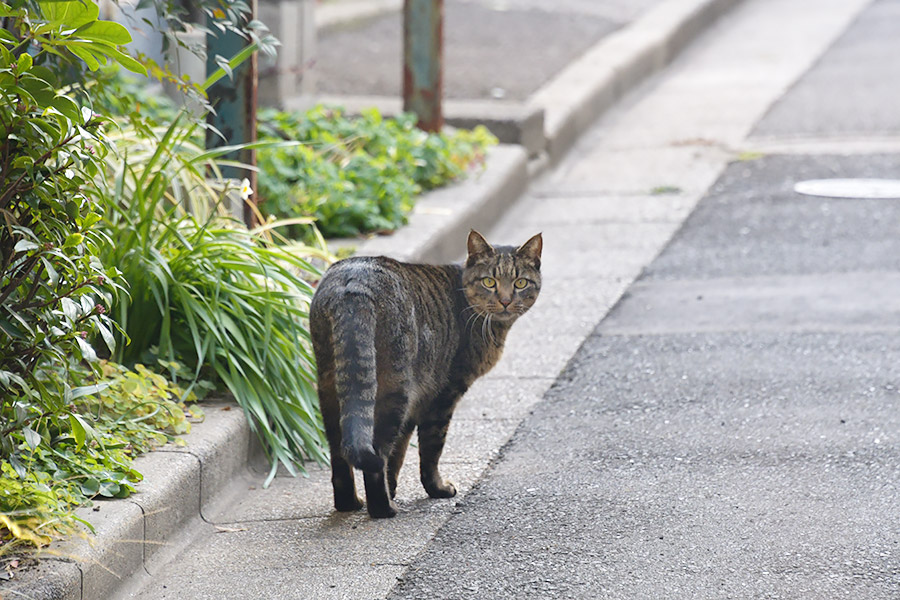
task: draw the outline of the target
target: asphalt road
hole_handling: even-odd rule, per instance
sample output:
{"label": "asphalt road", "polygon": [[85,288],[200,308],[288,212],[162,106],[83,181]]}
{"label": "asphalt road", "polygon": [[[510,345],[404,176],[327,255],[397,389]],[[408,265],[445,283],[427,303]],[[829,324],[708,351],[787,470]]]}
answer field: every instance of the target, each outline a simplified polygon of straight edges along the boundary
{"label": "asphalt road", "polygon": [[776,105],[754,131],[754,136],[872,136],[897,135],[900,131],[900,112],[897,108],[900,95],[900,40],[897,29],[900,18],[900,3],[895,0],[875,0],[831,50],[803,79],[795,88]]}
{"label": "asphalt road", "polygon": [[[445,5],[445,59],[444,92],[448,99],[476,99],[523,100],[603,37],[634,18],[658,0],[533,0],[509,2],[498,0],[446,0]],[[400,13],[392,13],[363,24],[325,33],[318,40],[316,70],[318,91],[332,94],[399,96],[402,92],[402,17]]]}
{"label": "asphalt road", "polygon": [[[394,590],[392,598],[800,598],[897,599],[900,591],[900,200],[826,199],[794,194],[795,181],[825,177],[900,177],[900,155],[851,155],[774,156],[732,163],[669,245],[588,339],[533,414],[526,419],[482,482],[457,505],[456,512]],[[847,67],[848,56],[867,55],[865,78],[873,82],[866,106],[896,106],[892,77],[899,15],[896,2],[878,1],[758,125],[757,135],[882,135],[895,130],[896,110],[871,110],[848,126],[839,89],[851,89],[862,75]]]}

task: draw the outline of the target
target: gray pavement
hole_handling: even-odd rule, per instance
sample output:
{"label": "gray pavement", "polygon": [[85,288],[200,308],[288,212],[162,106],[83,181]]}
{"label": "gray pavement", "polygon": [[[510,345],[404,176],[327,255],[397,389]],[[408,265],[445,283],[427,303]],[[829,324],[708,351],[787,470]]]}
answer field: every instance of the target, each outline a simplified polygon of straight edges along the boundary
{"label": "gray pavement", "polygon": [[789,95],[783,98],[754,130],[754,136],[794,137],[803,136],[879,136],[900,134],[900,112],[897,108],[900,89],[900,37],[897,33],[897,24],[900,20],[900,3],[895,0],[876,0],[860,17],[858,21],[835,45],[824,60],[815,66]]}
{"label": "gray pavement", "polygon": [[[394,590],[390,598],[823,598],[890,599],[900,597],[900,331],[900,200],[825,199],[800,196],[792,191],[796,180],[826,177],[900,177],[899,154],[868,154],[857,148],[855,156],[771,156],[731,163],[673,239],[591,335],[494,464]],[[897,2],[875,2],[753,130],[760,135],[884,135],[895,131],[896,111],[865,110],[894,103],[896,95],[883,94],[893,74],[896,36],[884,34],[900,26]],[[877,82],[858,113],[841,111],[848,97],[836,93],[810,96],[824,81],[836,91],[857,82],[860,74],[847,68],[846,57],[858,55],[865,48],[865,77]]]}
{"label": "gray pavement", "polygon": [[[445,68],[444,91],[447,99],[484,99],[523,100],[603,37],[631,21],[660,0],[534,0],[509,2],[493,0],[445,0]],[[321,93],[371,96],[397,96],[401,95],[402,53],[402,17],[398,11],[377,18],[323,32],[319,38],[316,66],[317,85]]]}
{"label": "gray pavement", "polygon": [[[900,251],[897,235],[878,266],[869,262],[867,227],[858,220],[841,221],[855,242],[826,247],[825,253],[845,253],[844,269],[823,261],[822,238],[800,236],[786,248],[765,236],[727,236],[721,229],[753,222],[759,230],[825,230],[837,214],[819,210],[818,216],[770,210],[773,203],[803,201],[789,193],[748,203],[744,191],[784,174],[783,158],[775,157],[748,179],[744,163],[733,164],[673,241],[586,342],[543,401],[524,422],[498,461],[413,566],[391,598],[896,598],[900,590],[900,390],[896,365],[900,363],[900,270],[894,262]],[[870,157],[856,157],[835,174],[846,176],[871,175]],[[868,215],[898,201],[854,201]],[[900,176],[896,160],[881,176]],[[833,300],[824,310],[823,295]],[[710,229],[723,233],[710,240]]]}

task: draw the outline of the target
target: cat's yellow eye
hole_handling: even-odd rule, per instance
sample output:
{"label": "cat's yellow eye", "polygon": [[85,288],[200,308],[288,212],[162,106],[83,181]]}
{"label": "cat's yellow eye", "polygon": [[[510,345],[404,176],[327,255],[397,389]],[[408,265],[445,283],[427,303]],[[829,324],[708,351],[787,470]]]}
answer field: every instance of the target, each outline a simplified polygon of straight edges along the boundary
{"label": "cat's yellow eye", "polygon": [[521,290],[528,286],[528,280],[524,278],[520,278],[514,281],[514,287]]}
{"label": "cat's yellow eye", "polygon": [[482,284],[487,288],[492,288],[496,286],[496,280],[490,277],[486,277],[482,279]]}

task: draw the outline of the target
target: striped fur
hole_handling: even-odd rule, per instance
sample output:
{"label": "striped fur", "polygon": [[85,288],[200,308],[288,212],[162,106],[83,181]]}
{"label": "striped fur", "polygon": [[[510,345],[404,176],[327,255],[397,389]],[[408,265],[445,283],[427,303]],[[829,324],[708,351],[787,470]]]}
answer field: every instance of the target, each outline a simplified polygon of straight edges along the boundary
{"label": "striped fur", "polygon": [[338,261],[326,272],[310,306],[310,326],[318,368],[320,404],[330,447],[335,506],[337,510],[356,510],[363,506],[356,493],[353,468],[363,470],[368,512],[374,517],[388,517],[396,515],[395,495],[397,479],[413,431],[418,429],[421,482],[430,497],[453,497],[456,489],[439,475],[438,465],[455,405],[475,379],[487,372],[499,360],[510,325],[534,304],[540,289],[540,233],[520,247],[492,247],[474,230],[468,238],[468,256],[464,265],[417,265],[398,262],[384,257],[361,257]]}

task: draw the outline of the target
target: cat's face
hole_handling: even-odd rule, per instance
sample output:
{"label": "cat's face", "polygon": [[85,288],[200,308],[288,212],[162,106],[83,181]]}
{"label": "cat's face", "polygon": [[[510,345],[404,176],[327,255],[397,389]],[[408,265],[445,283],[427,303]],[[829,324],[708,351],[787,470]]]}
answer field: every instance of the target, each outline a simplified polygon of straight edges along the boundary
{"label": "cat's face", "polygon": [[468,254],[463,275],[464,291],[470,304],[479,315],[488,316],[493,320],[512,321],[525,312],[534,304],[541,287],[540,267],[542,246],[542,234],[537,234],[520,247],[506,246],[493,247],[474,229],[468,236]]}

